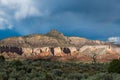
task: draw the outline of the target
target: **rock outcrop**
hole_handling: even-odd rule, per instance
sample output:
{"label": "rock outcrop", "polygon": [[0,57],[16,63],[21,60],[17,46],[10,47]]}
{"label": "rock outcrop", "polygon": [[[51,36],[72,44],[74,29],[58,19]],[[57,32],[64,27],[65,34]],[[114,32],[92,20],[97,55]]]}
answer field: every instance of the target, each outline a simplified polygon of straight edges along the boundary
{"label": "rock outcrop", "polygon": [[92,61],[93,57],[97,59],[95,60],[102,61],[109,61],[113,59],[119,58],[120,56],[120,47],[110,43],[102,42],[104,41],[94,40],[89,40],[85,38],[77,37],[69,37],[65,36],[61,33],[55,30],[52,31],[44,35],[39,34],[35,34],[21,37],[15,37],[4,39],[0,41],[0,53],[3,54],[8,54],[10,55],[17,54],[22,57],[24,58],[28,58],[32,57],[33,59],[36,58],[52,57],[51,58],[57,57],[62,58],[58,60],[63,60],[68,59],[65,61],[72,60],[88,61]]}

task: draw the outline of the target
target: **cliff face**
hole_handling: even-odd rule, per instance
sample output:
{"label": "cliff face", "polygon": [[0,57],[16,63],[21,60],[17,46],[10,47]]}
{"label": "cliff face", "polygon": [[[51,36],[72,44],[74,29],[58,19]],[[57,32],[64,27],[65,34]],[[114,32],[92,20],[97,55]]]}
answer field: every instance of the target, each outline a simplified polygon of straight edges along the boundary
{"label": "cliff face", "polygon": [[[84,38],[78,37],[69,37],[65,36],[61,33],[55,30],[52,30],[52,31],[48,33],[43,35],[37,34],[31,35],[20,37],[15,37],[4,39],[0,41],[0,51],[1,55],[5,54],[9,56],[10,55],[17,54],[22,57],[25,58],[30,58],[34,59],[36,58],[53,57],[50,59],[53,59],[54,61],[54,57],[59,57],[58,59],[67,61],[68,60],[75,60],[92,61],[94,55],[98,61],[107,61],[111,60],[115,58],[119,58],[120,54],[119,55],[120,49],[118,46],[113,46],[108,43],[102,42],[104,41],[94,40],[89,40]],[[56,60],[56,58],[55,59]]]}

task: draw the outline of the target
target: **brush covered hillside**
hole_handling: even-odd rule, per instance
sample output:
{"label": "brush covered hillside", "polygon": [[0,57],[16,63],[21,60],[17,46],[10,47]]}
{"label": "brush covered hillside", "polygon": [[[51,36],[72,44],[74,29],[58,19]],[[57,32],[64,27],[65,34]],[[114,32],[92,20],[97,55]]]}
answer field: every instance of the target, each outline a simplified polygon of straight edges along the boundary
{"label": "brush covered hillside", "polygon": [[0,41],[0,55],[2,55],[6,57],[6,58],[10,58],[27,59],[25,58],[34,59],[47,59],[61,61],[103,61],[101,62],[109,61],[113,59],[119,58],[120,56],[120,47],[115,45],[111,43],[109,43],[97,40],[89,40],[85,38],[77,37],[71,37],[65,36],[61,33],[55,30],[53,30],[45,34],[34,34],[25,36],[17,37],[13,37],[4,39]]}

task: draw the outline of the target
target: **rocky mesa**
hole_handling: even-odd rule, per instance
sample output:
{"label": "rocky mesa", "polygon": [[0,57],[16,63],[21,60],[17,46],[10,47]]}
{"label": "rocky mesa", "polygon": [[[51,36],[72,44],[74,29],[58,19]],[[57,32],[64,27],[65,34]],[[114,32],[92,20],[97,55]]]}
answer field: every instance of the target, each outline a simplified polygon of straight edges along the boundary
{"label": "rocky mesa", "polygon": [[98,61],[102,62],[109,61],[113,59],[116,59],[120,57],[120,47],[111,43],[101,41],[97,40],[90,40],[85,38],[77,37],[71,37],[65,36],[61,33],[56,30],[52,30],[46,34],[34,34],[25,36],[15,37],[8,38],[1,40],[0,41],[0,55],[2,55],[6,57],[15,58],[17,57],[21,59],[21,58],[28,59],[48,59],[62,61]]}

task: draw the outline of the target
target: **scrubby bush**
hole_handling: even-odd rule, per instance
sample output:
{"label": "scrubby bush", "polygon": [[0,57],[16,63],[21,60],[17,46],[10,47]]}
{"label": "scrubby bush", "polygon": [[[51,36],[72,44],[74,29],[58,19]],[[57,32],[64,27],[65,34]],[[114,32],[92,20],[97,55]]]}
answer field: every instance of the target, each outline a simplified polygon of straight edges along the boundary
{"label": "scrubby bush", "polygon": [[63,71],[59,69],[54,69],[53,68],[52,73],[57,76],[61,76],[63,73]]}
{"label": "scrubby bush", "polygon": [[69,76],[65,77],[69,80],[81,80],[83,77],[83,75],[79,73],[71,73],[67,75]]}
{"label": "scrubby bush", "polygon": [[0,62],[4,62],[5,60],[4,56],[0,56]]}
{"label": "scrubby bush", "polygon": [[22,66],[23,65],[21,61],[17,60],[18,61],[14,61],[13,60],[12,65],[16,67],[18,66]]}
{"label": "scrubby bush", "polygon": [[110,74],[106,73],[96,73],[98,74],[94,74],[93,76],[89,76],[87,79],[81,79],[84,80],[116,80],[112,78],[114,77]]}
{"label": "scrubby bush", "polygon": [[114,73],[110,75],[112,75],[113,76],[113,80],[120,80],[120,74]]}
{"label": "scrubby bush", "polygon": [[[30,60],[25,61],[5,61],[2,65],[1,67],[0,65],[0,80],[30,80],[112,80],[110,79],[116,80],[120,80],[119,74],[116,73],[116,75],[114,74],[111,78],[111,73],[107,73],[106,69],[104,64],[97,64],[96,68],[95,66],[94,68],[94,64],[86,63],[81,63],[65,62],[59,62],[44,60]],[[106,73],[104,74],[98,74],[100,73]]]}
{"label": "scrubby bush", "polygon": [[108,72],[113,73],[120,73],[120,58],[118,61],[118,59],[114,59],[116,60],[111,61],[108,68]]}

